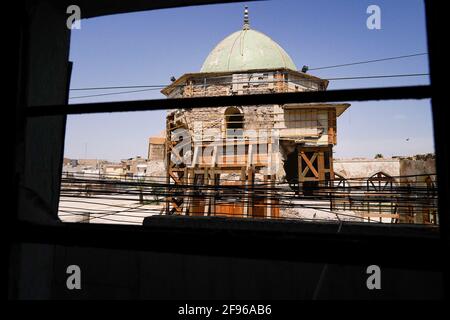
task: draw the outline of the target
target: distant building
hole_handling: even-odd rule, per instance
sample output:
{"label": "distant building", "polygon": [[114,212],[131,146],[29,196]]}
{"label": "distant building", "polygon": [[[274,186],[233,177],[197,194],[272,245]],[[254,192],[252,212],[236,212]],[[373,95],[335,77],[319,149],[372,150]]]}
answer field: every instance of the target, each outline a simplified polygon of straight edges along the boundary
{"label": "distant building", "polygon": [[93,167],[98,168],[102,165],[108,163],[108,161],[107,160],[97,159],[77,159],[77,165],[80,166]]}
{"label": "distant building", "polygon": [[103,167],[102,173],[108,178],[109,177],[120,177],[125,175],[125,173],[124,168],[122,164],[114,164],[110,163],[112,164],[105,164]]}
{"label": "distant building", "polygon": [[128,177],[141,177],[145,176],[147,167],[147,160],[139,156],[134,157],[136,158],[132,158],[121,160],[122,170],[123,168],[123,174]]}
{"label": "distant building", "polygon": [[149,138],[148,151],[148,160],[151,161],[159,161],[164,160],[165,156],[165,137],[163,136],[153,136]]}

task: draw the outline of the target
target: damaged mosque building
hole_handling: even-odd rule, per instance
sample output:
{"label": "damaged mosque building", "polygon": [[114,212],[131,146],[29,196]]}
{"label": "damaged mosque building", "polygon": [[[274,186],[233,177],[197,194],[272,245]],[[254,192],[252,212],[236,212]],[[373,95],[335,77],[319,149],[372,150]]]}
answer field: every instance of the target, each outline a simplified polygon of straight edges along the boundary
{"label": "damaged mosque building", "polygon": [[[379,166],[362,180],[346,178],[352,174],[345,171],[349,167],[359,171],[362,164],[355,163],[347,164],[333,159],[333,149],[338,142],[337,119],[350,108],[350,103],[290,103],[247,106],[234,106],[174,109],[167,112],[165,138],[151,138],[149,149],[158,150],[156,157],[164,160],[168,196],[164,204],[165,214],[204,216],[260,217],[269,218],[339,219],[361,221],[436,223],[436,195],[432,193],[435,187],[434,162],[425,169],[420,167],[420,176],[410,181],[396,177],[402,174],[400,165],[389,172]],[[167,98],[180,98],[316,91],[325,91],[330,81],[307,74],[307,68],[299,70],[287,52],[267,35],[251,28],[246,7],[242,28],[223,39],[208,55],[199,72],[182,75],[161,91]],[[416,196],[404,189],[403,185],[418,186],[428,192],[420,205],[412,201]],[[375,166],[383,161],[374,160],[371,166]]]}

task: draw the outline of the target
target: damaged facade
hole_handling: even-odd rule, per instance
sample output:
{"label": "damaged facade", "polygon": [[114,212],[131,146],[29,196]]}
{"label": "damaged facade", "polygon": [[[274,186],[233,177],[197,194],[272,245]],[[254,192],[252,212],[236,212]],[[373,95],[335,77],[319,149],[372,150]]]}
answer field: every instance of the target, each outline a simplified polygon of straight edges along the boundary
{"label": "damaged facade", "polygon": [[[334,180],[332,150],[337,141],[336,119],[348,108],[350,104],[315,103],[304,104],[268,105],[181,109],[169,112],[167,116],[166,138],[166,161],[168,182],[176,186],[186,184],[213,186],[234,186],[235,190],[250,189],[257,183],[265,182],[273,185],[284,182],[314,185]],[[327,90],[328,81],[299,71],[287,53],[275,42],[267,36],[250,28],[247,17],[242,29],[225,38],[210,52],[199,73],[187,73],[161,91],[169,98],[177,98],[313,91]],[[210,191],[200,191],[196,193],[182,192],[175,187],[172,191],[177,195],[167,201],[167,213],[206,215],[216,214],[275,217],[280,216],[279,203],[263,189],[258,190],[258,199],[246,192],[232,192],[234,197],[220,202],[221,195],[212,197],[202,194]]]}
{"label": "damaged facade", "polygon": [[[434,169],[430,169],[429,178],[417,174],[421,169],[411,169],[417,177],[403,177],[398,162],[387,163],[384,169],[365,174],[355,181],[352,177],[357,172],[355,164],[338,162],[333,159],[333,149],[338,141],[337,118],[349,108],[349,103],[304,103],[279,105],[275,104],[251,106],[232,106],[171,110],[167,113],[164,152],[167,185],[166,214],[260,217],[270,218],[337,219],[364,221],[420,223],[436,223],[436,198],[434,194],[424,200],[419,206],[414,203],[416,195],[403,190],[403,184],[426,189],[423,194],[428,195],[427,187],[435,187]],[[246,14],[243,28],[223,39],[210,53],[204,62],[200,72],[184,74],[161,91],[168,98],[182,98],[315,91],[325,91],[328,86],[328,81],[298,70],[291,58],[276,42],[258,31],[251,29]],[[399,167],[398,175],[386,173],[388,166]],[[338,210],[344,213],[340,216],[334,213]],[[315,205],[327,210],[314,209]],[[409,164],[412,168],[418,164]],[[149,149],[158,147],[150,145]]]}

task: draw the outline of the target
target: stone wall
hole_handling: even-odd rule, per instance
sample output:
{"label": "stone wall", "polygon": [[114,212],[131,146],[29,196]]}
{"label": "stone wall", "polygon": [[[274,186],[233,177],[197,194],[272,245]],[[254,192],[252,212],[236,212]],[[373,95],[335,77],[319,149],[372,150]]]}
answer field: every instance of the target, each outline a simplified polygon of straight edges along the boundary
{"label": "stone wall", "polygon": [[[181,116],[180,122],[184,122],[189,130],[194,134],[194,141],[205,140],[210,140],[217,139],[219,133],[221,139],[226,137],[226,118],[225,113],[228,107],[216,107],[212,108],[203,108],[189,109],[184,111]],[[268,105],[266,106],[253,106],[239,107],[244,117],[243,129],[244,131],[255,130],[263,130],[266,132],[273,128],[273,122],[274,118],[272,105]],[[246,133],[253,135],[250,131]]]}
{"label": "stone wall", "polygon": [[[401,176],[406,176],[402,177],[403,181],[414,182],[425,182],[425,180],[429,174],[431,178],[435,183],[436,181],[434,174],[436,174],[436,166],[434,156],[433,158],[421,159],[400,159],[400,172]],[[422,175],[415,177],[405,177],[408,176],[413,176],[415,175]]]}
{"label": "stone wall", "polygon": [[151,160],[163,160],[165,156],[165,148],[164,144],[151,144],[149,147],[149,154],[148,159]]}
{"label": "stone wall", "polygon": [[188,77],[183,81],[174,83],[169,93],[165,93],[171,98],[210,96],[250,94],[254,94],[280,92],[290,92],[313,91],[326,90],[326,85],[319,79],[300,74],[287,74],[283,72],[275,71],[264,71],[262,72],[244,72],[232,74],[220,75],[212,74],[214,75],[202,74],[192,75]]}
{"label": "stone wall", "polygon": [[335,159],[333,163],[334,168],[334,172],[342,176],[347,179],[367,178],[379,172],[382,172],[390,176],[395,177],[400,176],[400,159]]}
{"label": "stone wall", "polygon": [[[406,158],[397,157],[399,158],[379,159],[334,159],[334,172],[340,175],[347,179],[367,178],[378,172],[382,172],[390,176],[394,177],[397,182],[424,182],[427,176],[430,175],[434,182],[435,179],[434,175],[436,172],[435,161],[434,157],[422,158],[418,157]],[[421,177],[416,177],[417,175],[421,175]],[[413,177],[406,177],[408,176],[415,176]]]}

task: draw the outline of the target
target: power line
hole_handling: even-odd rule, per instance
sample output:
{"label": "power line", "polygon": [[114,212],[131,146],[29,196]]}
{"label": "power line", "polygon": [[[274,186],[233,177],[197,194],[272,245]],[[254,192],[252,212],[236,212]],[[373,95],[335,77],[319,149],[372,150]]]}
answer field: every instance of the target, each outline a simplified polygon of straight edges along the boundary
{"label": "power line", "polygon": [[[369,213],[379,214],[381,219],[383,214],[406,214],[411,207],[435,211],[437,198],[436,186],[430,186],[425,182],[417,180],[406,186],[402,186],[404,178],[431,176],[427,174],[413,175],[390,177],[394,181],[383,185],[365,185],[372,178],[353,178],[345,179],[353,185],[343,186],[334,184],[326,186],[318,186],[312,196],[301,195],[303,189],[292,188],[286,183],[272,185],[263,182],[243,189],[240,185],[223,185],[219,183],[230,179],[221,178],[216,186],[210,186],[202,182],[177,186],[173,184],[137,181],[116,181],[100,179],[72,178],[62,178],[59,217],[86,217],[81,222],[94,221],[102,221],[140,223],[135,219],[143,219],[143,215],[162,214],[165,203],[169,197],[200,197],[206,200],[213,200],[218,205],[230,203],[250,197],[254,199],[278,200],[271,203],[272,208],[295,210],[287,215],[272,218],[280,219],[306,219],[302,216],[294,217],[290,214],[298,215],[304,209],[319,211],[340,217],[366,219],[361,213]],[[220,211],[220,207],[213,207],[210,215],[221,215],[229,213]],[[337,201],[342,201],[353,204],[349,207]],[[345,211],[351,211],[353,214],[346,214]],[[258,194],[262,189],[265,194]],[[368,196],[371,192],[375,197]],[[329,202],[334,204],[331,209]],[[128,204],[122,203],[126,200]],[[112,183],[115,188],[111,188]],[[368,216],[374,218],[378,216]]]}
{"label": "power line", "polygon": [[369,79],[389,78],[406,77],[412,77],[427,76],[430,74],[428,73],[416,73],[414,74],[405,74],[389,75],[385,75],[365,76],[348,77],[330,78],[325,80],[329,80],[332,81],[341,80],[350,80]]}
{"label": "power line", "polygon": [[[150,91],[163,89],[167,85],[156,86],[158,85],[151,85],[147,86],[131,86],[113,87],[93,88],[77,89],[80,90],[101,90],[105,89],[106,90],[120,88],[146,88],[148,89],[134,90],[122,91],[118,92],[106,93],[70,97],[70,99],[74,99],[94,97],[114,95],[133,93],[140,92]],[[333,81],[346,80],[376,79],[387,78],[412,77],[428,76],[430,73],[416,73],[414,74],[405,74],[383,75],[362,76],[350,77],[343,77],[324,79],[325,80]],[[257,83],[264,83],[262,80]]]}
{"label": "power line", "polygon": [[[73,99],[84,98],[93,97],[106,96],[123,94],[132,93],[142,92],[156,90],[162,89],[162,87],[160,88],[153,88],[138,90],[120,91],[121,92],[105,93],[99,94],[87,95],[71,97],[68,99]],[[146,86],[142,86],[140,87],[144,87]],[[131,88],[133,87],[128,87]]]}
{"label": "power line", "polygon": [[307,69],[309,70],[318,70],[334,68],[343,67],[348,66],[365,64],[378,62],[391,60],[395,60],[413,57],[425,55],[429,54],[427,53],[415,53],[417,54],[413,54],[398,56],[390,57],[378,59],[369,60],[343,64],[333,65],[321,67],[311,68]]}
{"label": "power line", "polygon": [[162,85],[142,85],[122,86],[116,86],[102,87],[98,87],[78,88],[73,88],[69,90],[72,91],[80,91],[97,90],[101,90],[120,89],[139,88],[147,88],[156,87],[154,88],[164,87],[168,85],[160,84]]}
{"label": "power line", "polygon": [[[426,55],[429,53],[416,53],[414,54],[404,55],[384,58],[369,60],[343,64],[327,66],[322,67],[310,68],[307,70],[317,70],[333,68],[355,65],[371,63],[379,62],[384,61],[401,59],[419,56]],[[121,86],[113,86],[97,87],[75,88],[70,89],[70,91],[77,91],[100,90],[109,90],[120,89],[153,88],[162,88],[167,86],[167,84],[159,84],[155,85],[143,85]],[[332,79],[327,79],[330,80]]]}

